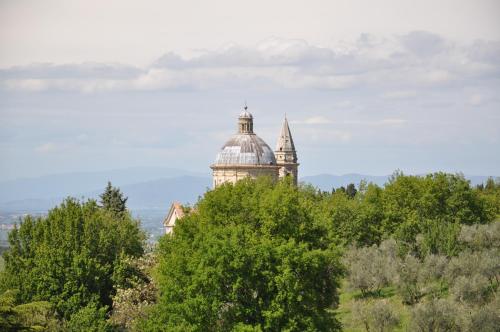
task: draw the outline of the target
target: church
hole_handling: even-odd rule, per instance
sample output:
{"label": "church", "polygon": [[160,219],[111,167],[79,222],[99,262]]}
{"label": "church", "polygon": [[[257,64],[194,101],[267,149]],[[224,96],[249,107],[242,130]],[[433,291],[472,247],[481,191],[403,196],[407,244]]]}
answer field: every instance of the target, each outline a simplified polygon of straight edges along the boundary
{"label": "church", "polygon": [[[222,147],[220,151],[217,155],[214,163],[210,166],[213,172],[213,186],[214,188],[224,183],[229,182],[234,183],[247,177],[254,178],[261,176],[269,176],[275,180],[288,176],[292,176],[295,183],[297,185],[298,171],[297,154],[286,116],[285,118],[277,141],[275,152],[253,131],[254,126],[252,113],[248,112],[248,108],[246,105],[238,118],[238,132],[231,137]],[[165,233],[172,233],[176,220],[183,217],[185,213],[180,203],[174,202],[171,207],[167,216],[164,221]]]}
{"label": "church", "polygon": [[277,142],[276,148],[274,152],[259,136],[254,133],[254,127],[253,118],[246,105],[238,117],[238,132],[234,135],[225,143],[216,157],[215,163],[210,166],[213,171],[213,184],[214,188],[226,182],[230,182],[234,183],[239,180],[248,177],[255,178],[259,176],[269,176],[275,180],[287,176],[292,176],[296,184],[297,183],[298,171],[297,155],[288,122],[285,117]]}

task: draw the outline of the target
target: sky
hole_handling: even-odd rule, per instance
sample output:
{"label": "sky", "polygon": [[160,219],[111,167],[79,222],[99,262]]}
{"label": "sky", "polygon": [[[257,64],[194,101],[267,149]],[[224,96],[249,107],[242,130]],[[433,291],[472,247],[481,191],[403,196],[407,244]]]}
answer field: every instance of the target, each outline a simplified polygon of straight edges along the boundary
{"label": "sky", "polygon": [[500,2],[496,0],[410,1],[405,0],[351,1],[238,1],[151,1],[0,0],[0,181],[62,172],[95,171],[142,166],[164,166],[206,173],[223,143],[236,131],[237,116],[246,102],[254,117],[254,131],[274,149],[284,116],[288,118],[298,153],[300,175],[360,173],[374,175],[387,175],[398,169],[413,175],[436,171],[461,172],[470,175],[500,175]]}

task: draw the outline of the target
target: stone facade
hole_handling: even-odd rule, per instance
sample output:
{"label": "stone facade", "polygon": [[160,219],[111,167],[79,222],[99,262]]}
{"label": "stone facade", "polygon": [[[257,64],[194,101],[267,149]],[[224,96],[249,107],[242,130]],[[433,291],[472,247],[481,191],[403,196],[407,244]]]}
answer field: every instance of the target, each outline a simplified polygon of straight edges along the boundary
{"label": "stone facade", "polygon": [[247,177],[256,178],[259,176],[270,176],[273,180],[277,180],[278,176],[278,166],[266,165],[244,166],[246,165],[224,165],[222,166],[212,166],[213,172],[213,186],[216,187],[221,184],[225,182],[230,182],[234,183],[239,180],[243,179]]}
{"label": "stone facade", "polygon": [[237,181],[247,177],[255,178],[259,176],[269,176],[275,180],[287,176],[293,176],[297,183],[298,171],[297,155],[286,117],[279,137],[276,150],[274,153],[265,142],[253,132],[253,117],[247,110],[246,105],[244,110],[240,115],[238,119],[238,133],[234,135],[227,141],[218,154],[215,162],[211,167],[213,171],[213,186],[216,187],[226,182],[234,183]]}

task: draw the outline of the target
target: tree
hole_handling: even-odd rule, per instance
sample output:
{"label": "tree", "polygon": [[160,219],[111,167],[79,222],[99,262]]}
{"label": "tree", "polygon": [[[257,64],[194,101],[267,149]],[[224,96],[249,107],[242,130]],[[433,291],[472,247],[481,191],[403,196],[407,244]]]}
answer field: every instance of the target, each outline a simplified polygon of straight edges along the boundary
{"label": "tree", "polygon": [[12,290],[8,290],[1,294],[0,295],[0,331],[62,331],[62,327],[54,314],[54,308],[49,302],[43,301],[39,301],[22,304],[21,305],[17,299],[18,291]]}
{"label": "tree", "polygon": [[345,192],[351,199],[354,198],[357,192],[357,190],[354,184],[353,183],[349,183],[351,184],[348,184],[345,190]]}
{"label": "tree", "polygon": [[108,181],[107,188],[106,186],[104,193],[100,194],[101,201],[100,201],[102,208],[110,212],[115,215],[119,216],[123,215],[126,211],[126,203],[128,198],[123,196],[123,193],[121,193],[120,189],[112,186],[111,182]]}
{"label": "tree", "polygon": [[66,330],[70,332],[90,331],[95,332],[109,332],[113,331],[112,325],[106,321],[106,313],[107,311],[105,307],[98,308],[94,303],[90,303],[78,311],[72,315],[69,321],[66,325]]}
{"label": "tree", "polygon": [[414,176],[407,176],[397,173],[391,179],[383,191],[384,218],[382,222],[383,233],[387,235],[394,235],[409,253],[415,249],[416,236],[421,233],[424,238],[424,252],[418,253],[422,255],[431,254],[439,254],[454,255],[459,251],[457,238],[459,234],[461,225],[484,224],[491,222],[495,216],[491,203],[470,186],[469,182],[460,174],[455,175],[442,173],[431,174],[424,177]]}
{"label": "tree", "polygon": [[353,241],[359,245],[379,245],[384,237],[382,226],[384,215],[382,200],[383,190],[378,186],[371,183],[367,185],[361,182],[360,189],[357,194],[356,210],[356,219],[349,221],[355,225],[355,230],[352,237]]}
{"label": "tree", "polygon": [[153,253],[148,253],[141,257],[133,259],[129,258],[123,259],[121,265],[125,265],[126,269],[120,269],[131,271],[124,274],[120,273],[120,281],[114,283],[119,285],[113,298],[113,308],[110,320],[113,324],[124,330],[132,330],[137,319],[145,317],[147,310],[156,302],[157,294],[157,288],[151,276],[152,270],[156,264],[156,255]]}
{"label": "tree", "polygon": [[459,238],[459,240],[464,247],[475,250],[479,250],[495,248],[500,249],[500,222],[495,222],[490,224],[484,225],[480,225],[462,226]]}
{"label": "tree", "polygon": [[164,236],[160,241],[158,251],[159,264],[157,271],[160,294],[159,302],[147,318],[137,327],[142,331],[168,330],[183,331],[278,331],[327,331],[338,330],[339,326],[330,310],[338,303],[337,289],[341,270],[338,253],[335,249],[326,247],[321,239],[325,237],[326,230],[317,227],[308,209],[304,208],[303,196],[290,180],[281,181],[275,185],[266,178],[255,180],[244,180],[234,184],[225,184],[207,193],[197,205],[196,211],[178,221],[174,234]]}
{"label": "tree", "polygon": [[466,320],[464,325],[464,330],[472,332],[478,331],[487,332],[498,332],[498,328],[500,325],[500,315],[498,314],[500,306],[500,300],[498,296],[495,300],[488,304],[480,307],[476,310],[468,310],[470,313],[470,320]]}
{"label": "tree", "polygon": [[484,188],[487,191],[494,191],[496,189],[497,185],[492,177],[489,177],[487,180],[485,185]]}
{"label": "tree", "polygon": [[347,279],[351,288],[359,289],[364,297],[370,292],[374,292],[379,293],[382,288],[389,285],[396,272],[395,269],[397,264],[396,260],[395,243],[393,240],[387,240],[381,244],[381,246],[374,245],[370,247],[360,247],[350,246],[344,256],[344,263],[347,267]]}
{"label": "tree", "polygon": [[458,307],[452,302],[442,299],[432,299],[432,300],[418,304],[412,309],[411,318],[410,331],[426,332],[445,331],[460,331],[460,315]]}
{"label": "tree", "polygon": [[492,289],[491,285],[486,277],[480,274],[475,274],[470,278],[462,276],[458,277],[454,282],[452,287],[450,291],[452,295],[452,297],[455,301],[467,304],[483,306],[488,302],[492,294]]}
{"label": "tree", "polygon": [[118,219],[98,207],[95,201],[82,202],[69,198],[59,206],[49,211],[46,217],[35,218],[28,216],[22,221],[19,227],[11,231],[9,235],[10,249],[4,253],[5,263],[4,287],[19,290],[18,299],[23,303],[34,301],[47,301],[51,303],[59,317],[66,319],[92,302],[98,307],[110,307],[112,303],[111,298],[115,291],[112,277],[121,255],[136,257],[142,255],[144,236],[137,221],[133,220],[127,212]]}
{"label": "tree", "polygon": [[396,284],[399,291],[402,297],[404,303],[409,304],[414,304],[423,296],[421,286],[419,282],[419,272],[422,267],[422,265],[418,258],[408,254],[401,261],[399,265],[398,272],[398,276]]}
{"label": "tree", "polygon": [[353,305],[353,317],[354,321],[361,323],[367,332],[371,332],[375,331],[380,332],[389,331],[393,331],[395,327],[400,323],[400,319],[388,301],[384,299],[380,300],[370,301],[355,301]]}

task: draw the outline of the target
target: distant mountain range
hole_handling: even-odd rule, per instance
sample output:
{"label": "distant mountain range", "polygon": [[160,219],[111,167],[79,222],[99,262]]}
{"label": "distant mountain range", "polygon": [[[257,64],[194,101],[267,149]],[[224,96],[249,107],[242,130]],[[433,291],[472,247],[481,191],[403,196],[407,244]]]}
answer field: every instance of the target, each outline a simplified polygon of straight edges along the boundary
{"label": "distant mountain range", "polygon": [[160,208],[167,209],[172,200],[194,203],[211,185],[211,177],[207,174],[199,173],[170,168],[154,167],[139,167],[134,168],[95,172],[89,172],[56,174],[33,178],[29,178],[0,182],[0,212],[40,212],[45,211],[60,203],[62,199],[69,196],[79,198],[96,198],[104,191],[107,181],[111,181],[114,186],[118,186],[129,199],[127,204],[132,209],[153,209]]}
{"label": "distant mountain range", "polygon": [[[30,178],[0,182],[0,212],[43,212],[60,203],[62,199],[68,196],[79,198],[97,198],[104,189],[108,180],[120,188],[129,199],[127,203],[131,210],[161,210],[166,211],[173,200],[185,203],[193,203],[211,187],[211,177],[207,174],[191,172],[177,169],[156,167],[141,167],[99,172],[89,172],[56,174],[34,178]],[[334,175],[326,174],[312,176],[305,176],[299,180],[311,184],[322,190],[329,190],[352,183],[358,185],[362,179],[381,185],[388,181],[389,176],[375,176],[359,174]],[[484,182],[489,176],[466,176],[473,185]]]}

